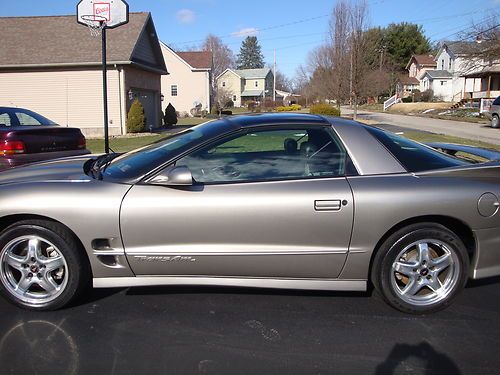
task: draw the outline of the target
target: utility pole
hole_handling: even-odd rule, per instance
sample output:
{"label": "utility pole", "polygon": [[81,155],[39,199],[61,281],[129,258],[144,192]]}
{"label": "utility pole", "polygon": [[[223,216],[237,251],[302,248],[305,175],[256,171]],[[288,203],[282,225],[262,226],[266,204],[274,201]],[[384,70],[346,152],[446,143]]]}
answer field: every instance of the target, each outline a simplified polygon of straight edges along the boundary
{"label": "utility pole", "polygon": [[273,106],[276,99],[276,50],[274,50],[274,57],[273,74]]}

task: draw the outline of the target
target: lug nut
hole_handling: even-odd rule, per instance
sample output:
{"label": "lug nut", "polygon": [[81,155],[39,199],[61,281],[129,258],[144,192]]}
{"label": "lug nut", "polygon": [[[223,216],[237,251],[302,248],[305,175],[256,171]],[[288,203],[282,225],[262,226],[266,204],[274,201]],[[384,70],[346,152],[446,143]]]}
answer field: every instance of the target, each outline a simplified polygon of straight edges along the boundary
{"label": "lug nut", "polygon": [[33,256],[31,259],[32,262],[35,262],[36,260]]}
{"label": "lug nut", "polygon": [[40,273],[38,273],[37,276],[38,278],[42,278],[42,274]]}
{"label": "lug nut", "polygon": [[33,277],[33,275],[30,271],[30,273],[28,273],[28,277],[31,277],[29,278]]}

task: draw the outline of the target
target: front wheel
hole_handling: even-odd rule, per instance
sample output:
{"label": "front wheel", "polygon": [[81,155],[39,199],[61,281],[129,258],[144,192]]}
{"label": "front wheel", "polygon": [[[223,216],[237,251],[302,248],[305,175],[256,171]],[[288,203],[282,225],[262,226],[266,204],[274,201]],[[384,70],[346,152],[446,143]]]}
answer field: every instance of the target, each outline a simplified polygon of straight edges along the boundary
{"label": "front wheel", "polygon": [[67,304],[85,287],[89,274],[86,261],[82,255],[71,234],[63,227],[55,223],[47,221],[24,221],[10,226],[0,234],[0,291],[11,301],[19,306],[34,310],[54,310]]}
{"label": "front wheel", "polygon": [[390,305],[404,312],[417,314],[435,312],[448,306],[465,285],[467,278],[467,272],[469,265],[469,259],[462,241],[452,232],[440,224],[424,223],[409,226],[398,231],[392,235],[383,243],[374,260],[372,272],[372,280],[376,288]]}

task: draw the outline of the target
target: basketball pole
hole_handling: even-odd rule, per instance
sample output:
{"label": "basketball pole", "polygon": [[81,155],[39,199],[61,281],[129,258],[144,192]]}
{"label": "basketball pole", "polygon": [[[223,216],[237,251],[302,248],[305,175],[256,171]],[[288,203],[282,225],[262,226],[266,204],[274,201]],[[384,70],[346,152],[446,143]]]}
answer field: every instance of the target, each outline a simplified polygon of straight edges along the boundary
{"label": "basketball pole", "polygon": [[102,41],[102,62],[103,84],[103,95],[104,117],[104,137],[105,153],[108,154],[109,152],[109,144],[108,121],[108,108],[107,85],[107,59],[106,52],[107,48],[106,43],[106,26],[104,26],[101,33]]}

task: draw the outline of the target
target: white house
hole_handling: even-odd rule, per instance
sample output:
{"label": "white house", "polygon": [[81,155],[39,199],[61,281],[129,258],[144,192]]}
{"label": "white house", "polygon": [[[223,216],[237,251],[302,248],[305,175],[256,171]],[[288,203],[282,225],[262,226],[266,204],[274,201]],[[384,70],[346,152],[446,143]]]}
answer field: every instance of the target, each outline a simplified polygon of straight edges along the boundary
{"label": "white house", "polygon": [[428,70],[424,72],[420,82],[421,91],[432,90],[435,97],[442,101],[452,101],[452,97],[453,98],[451,89],[453,80],[453,75],[446,70]]}
{"label": "white house", "polygon": [[[421,82],[421,91],[426,90],[426,87],[438,88],[438,92],[434,91],[434,96],[441,96],[443,100],[457,102],[468,97],[466,93],[480,89],[481,84],[481,80],[476,78],[466,79],[465,75],[471,73],[473,69],[470,63],[469,53],[474,50],[480,48],[475,42],[456,41],[454,42],[443,42],[436,56],[437,68],[433,71],[427,71],[427,83]],[[447,76],[444,72],[448,72],[451,77],[444,77]],[[440,83],[433,82],[436,78]]]}
{"label": "white house", "polygon": [[[49,118],[62,126],[79,127],[86,136],[101,136],[103,132],[103,110],[101,56],[101,39],[90,36],[87,28],[77,24],[74,16],[43,16],[39,17],[0,17],[0,106],[14,106],[28,108]],[[149,13],[130,13],[129,23],[118,28],[109,30],[107,36],[109,135],[125,134],[127,114],[133,100],[138,99],[144,106],[148,128],[160,126],[160,98],[161,76],[167,73],[153,21]]]}
{"label": "white house", "polygon": [[161,42],[161,48],[165,63],[169,68],[169,75],[162,76],[161,83],[162,98],[163,98],[162,106],[163,112],[170,102],[178,112],[190,114],[191,109],[201,104],[201,109],[210,111],[211,103],[211,78],[213,63],[212,53],[207,51],[176,52],[165,44]]}
{"label": "white house", "polygon": [[273,83],[274,77],[270,68],[263,68],[261,69],[245,69],[239,70],[227,69],[216,78],[218,88],[226,90],[231,94],[235,107],[241,107],[245,101],[259,101],[266,97],[273,97]]}

